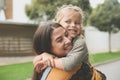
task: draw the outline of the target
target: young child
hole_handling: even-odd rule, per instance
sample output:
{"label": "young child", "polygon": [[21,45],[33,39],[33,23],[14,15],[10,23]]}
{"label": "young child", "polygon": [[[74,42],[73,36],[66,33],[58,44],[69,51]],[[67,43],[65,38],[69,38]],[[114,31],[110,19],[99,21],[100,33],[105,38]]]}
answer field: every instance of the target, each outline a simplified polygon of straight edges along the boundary
{"label": "young child", "polygon": [[[83,36],[82,35],[82,29],[83,15],[83,11],[79,7],[71,5],[64,5],[60,8],[59,8],[58,12],[57,12],[55,17],[55,21],[60,24],[67,30],[69,34],[69,38],[73,43],[73,47],[71,51],[67,54],[67,56],[61,58],[57,58],[57,59],[52,56],[48,55],[50,54],[44,53],[42,55],[38,55],[34,60],[33,62],[35,67],[36,71],[38,71],[42,70],[48,66],[50,66],[54,67],[68,71],[70,71],[84,64],[86,64],[86,65],[82,67],[88,66],[89,68],[89,69],[93,70],[93,68],[89,62],[89,57],[87,47]],[[102,79],[101,75],[98,75],[99,79],[96,79],[92,77],[92,79],[97,80],[105,80],[103,79]],[[44,65],[44,67],[42,66],[41,68],[40,64],[41,58],[40,60],[41,57]]]}

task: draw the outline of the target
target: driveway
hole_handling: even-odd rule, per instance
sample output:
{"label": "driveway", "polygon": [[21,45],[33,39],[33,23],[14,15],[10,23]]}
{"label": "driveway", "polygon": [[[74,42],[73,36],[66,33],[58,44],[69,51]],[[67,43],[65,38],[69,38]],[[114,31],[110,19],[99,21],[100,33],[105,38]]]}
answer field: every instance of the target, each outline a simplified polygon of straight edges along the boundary
{"label": "driveway", "polygon": [[98,66],[96,66],[97,69],[101,71],[106,75],[107,79],[108,80],[120,80],[120,69],[119,71],[120,67],[120,59],[116,60],[105,64],[102,64]]}

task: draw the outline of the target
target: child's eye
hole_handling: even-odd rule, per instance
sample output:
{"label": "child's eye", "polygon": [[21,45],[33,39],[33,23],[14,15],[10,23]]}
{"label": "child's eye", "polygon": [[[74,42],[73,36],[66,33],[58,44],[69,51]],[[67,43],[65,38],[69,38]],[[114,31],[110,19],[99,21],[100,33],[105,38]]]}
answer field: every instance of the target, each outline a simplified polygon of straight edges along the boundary
{"label": "child's eye", "polygon": [[70,21],[64,21],[69,24],[72,22]]}
{"label": "child's eye", "polygon": [[65,37],[68,37],[68,32],[66,30],[65,35]]}
{"label": "child's eye", "polygon": [[76,24],[80,24],[80,21],[76,22],[74,23]]}

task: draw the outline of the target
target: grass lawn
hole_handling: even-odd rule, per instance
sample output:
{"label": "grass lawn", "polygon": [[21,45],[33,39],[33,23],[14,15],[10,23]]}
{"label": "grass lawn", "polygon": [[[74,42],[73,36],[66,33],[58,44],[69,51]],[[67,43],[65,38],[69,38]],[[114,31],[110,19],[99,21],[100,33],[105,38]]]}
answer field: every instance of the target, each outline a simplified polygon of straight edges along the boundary
{"label": "grass lawn", "polygon": [[[10,65],[0,66],[0,80],[26,80],[26,79],[31,77],[33,72],[33,67],[32,62],[28,62],[26,63],[14,64]],[[93,64],[96,63],[101,62],[112,59],[119,58],[120,58],[120,52],[116,52],[112,53],[106,53],[98,54],[90,55],[90,59]]]}
{"label": "grass lawn", "polygon": [[26,79],[31,77],[33,71],[33,67],[32,62],[28,62],[26,63],[16,64],[10,65],[0,66],[0,80],[26,80]]}
{"label": "grass lawn", "polygon": [[120,58],[120,51],[118,52],[106,53],[96,54],[90,55],[90,60],[93,64],[106,61],[118,58]]}

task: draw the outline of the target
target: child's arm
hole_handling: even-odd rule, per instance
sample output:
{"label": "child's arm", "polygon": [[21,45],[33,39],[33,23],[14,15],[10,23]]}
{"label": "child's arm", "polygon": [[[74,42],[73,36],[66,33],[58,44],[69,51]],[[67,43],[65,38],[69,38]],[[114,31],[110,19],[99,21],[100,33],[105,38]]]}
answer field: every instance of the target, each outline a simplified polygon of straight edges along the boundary
{"label": "child's arm", "polygon": [[63,68],[62,59],[60,58],[58,58],[48,53],[45,52],[41,54],[36,56],[33,61],[34,68],[36,72],[41,72],[46,68],[49,66],[54,67],[61,69],[65,69]]}
{"label": "child's arm", "polygon": [[[88,53],[86,45],[84,41],[85,40],[79,37],[77,37],[74,41],[73,47],[71,51],[70,51],[66,57],[58,58],[54,58],[54,60],[47,59],[48,64],[44,64],[45,67],[45,65],[54,67],[68,71],[72,70],[81,64],[81,62],[87,62],[88,58]],[[50,65],[50,64],[54,64],[55,66]],[[39,59],[38,62],[39,63],[40,63]],[[46,59],[45,55],[44,56]],[[50,61],[52,62],[49,62]]]}
{"label": "child's arm", "polygon": [[87,62],[88,58],[88,52],[87,47],[85,43],[84,39],[79,36],[76,38],[75,39],[73,43],[73,48],[72,49],[66,57],[61,58],[62,60],[62,64],[64,68],[64,70],[68,71],[72,70],[81,64],[81,62]]}
{"label": "child's arm", "polygon": [[45,52],[41,54],[36,56],[33,61],[33,63],[35,71],[39,72],[43,71],[46,67],[50,66],[54,67],[55,66],[54,61],[55,56],[52,55],[48,53]]}
{"label": "child's arm", "polygon": [[66,57],[65,57],[54,59],[56,69],[57,68],[62,69],[68,71],[70,71],[74,69],[82,63],[80,62],[87,62],[88,60],[88,52],[87,47],[85,43],[84,39],[79,36],[74,40],[73,45],[73,47],[71,51],[70,51]]}

